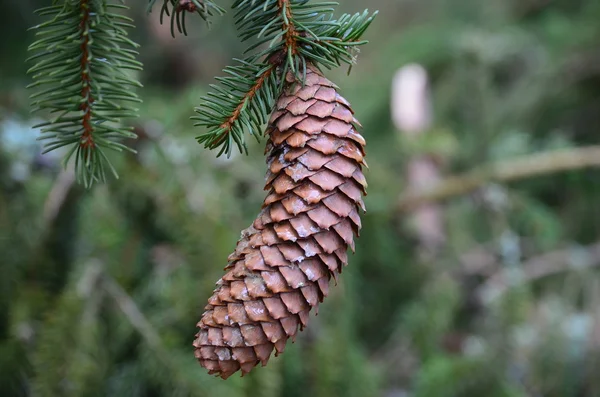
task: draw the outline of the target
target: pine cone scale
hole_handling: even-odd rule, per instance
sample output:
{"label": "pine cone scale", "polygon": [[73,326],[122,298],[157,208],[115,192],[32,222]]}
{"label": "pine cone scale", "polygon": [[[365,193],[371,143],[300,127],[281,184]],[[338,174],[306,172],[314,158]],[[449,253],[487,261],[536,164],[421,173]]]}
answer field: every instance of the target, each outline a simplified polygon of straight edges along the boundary
{"label": "pine cone scale", "polygon": [[198,325],[199,331],[194,344],[198,361],[212,373],[226,378],[240,369],[243,375],[259,364],[265,365],[274,349],[278,355],[284,351],[287,339],[295,337],[308,323],[310,311],[318,306],[328,294],[331,276],[334,280],[348,262],[347,248],[354,250],[354,237],[360,229],[359,209],[364,209],[363,196],[367,184],[361,171],[364,161],[364,140],[355,130],[356,121],[348,102],[337,93],[337,87],[310,66],[307,70],[305,85],[293,83],[290,77],[285,78],[291,83],[277,102],[267,132],[269,139],[266,147],[268,168],[265,185],[268,192],[261,212],[252,226],[243,233],[234,253],[230,255],[226,275],[220,280]]}

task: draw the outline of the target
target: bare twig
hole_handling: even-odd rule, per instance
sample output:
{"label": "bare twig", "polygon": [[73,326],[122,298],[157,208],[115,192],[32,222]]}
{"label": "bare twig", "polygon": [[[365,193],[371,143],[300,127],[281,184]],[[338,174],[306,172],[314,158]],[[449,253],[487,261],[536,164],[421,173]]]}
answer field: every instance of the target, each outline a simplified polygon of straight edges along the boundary
{"label": "bare twig", "polygon": [[560,172],[600,166],[600,146],[589,146],[589,147],[565,149],[544,153],[534,154],[482,167],[462,175],[447,178],[435,186],[409,192],[401,198],[399,206],[400,211],[408,211],[423,204],[447,200],[453,197],[467,194],[491,182],[507,182]]}
{"label": "bare twig", "polygon": [[75,180],[75,176],[73,170],[71,168],[62,171],[58,176],[48,195],[44,205],[43,217],[45,225],[50,225],[56,218],[66,201],[70,191],[74,184]]}
{"label": "bare twig", "polygon": [[[83,290],[90,287],[90,283],[96,283],[96,279],[100,287],[102,287],[109,297],[113,299],[124,315],[132,327],[141,335],[143,340],[158,358],[164,369],[168,371],[173,383],[173,387],[188,390],[198,389],[199,384],[191,382],[189,378],[183,374],[173,359],[173,354],[167,350],[154,326],[149,321],[129,294],[107,273],[104,271],[101,261],[92,262],[92,263],[84,276],[80,282],[78,289]],[[208,391],[202,390],[203,394]]]}
{"label": "bare twig", "polygon": [[97,260],[91,260],[87,265],[85,270],[83,274],[79,280],[77,284],[76,290],[78,295],[82,298],[86,298],[90,296],[96,289],[99,283],[104,272],[103,268],[102,263]]}
{"label": "bare twig", "polygon": [[457,268],[455,272],[457,276],[470,276],[475,275],[490,276],[497,267],[498,263],[498,258],[493,249],[484,244],[477,246],[470,250],[464,253],[459,255],[458,259],[461,265],[461,266]]}
{"label": "bare twig", "polygon": [[[550,252],[530,259],[523,264],[520,279],[521,283],[531,282],[541,278],[569,270],[580,269],[584,269],[600,265],[600,242],[586,247],[578,247]],[[483,302],[488,302],[503,294],[507,290],[511,288],[511,284],[507,278],[507,274],[505,270],[501,270],[493,275],[481,286],[475,291],[475,295]]]}
{"label": "bare twig", "polygon": [[159,352],[164,352],[160,336],[158,334],[150,322],[149,322],[133,300],[120,286],[113,278],[106,274],[103,277],[103,284],[107,292],[115,301],[132,326],[139,332],[148,344]]}

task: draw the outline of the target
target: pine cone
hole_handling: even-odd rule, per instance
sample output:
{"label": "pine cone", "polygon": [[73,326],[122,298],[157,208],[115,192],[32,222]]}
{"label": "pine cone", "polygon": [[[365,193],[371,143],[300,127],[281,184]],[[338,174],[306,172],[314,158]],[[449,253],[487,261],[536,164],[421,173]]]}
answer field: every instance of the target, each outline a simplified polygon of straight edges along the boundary
{"label": "pine cone", "polygon": [[288,87],[278,101],[267,130],[269,137],[266,150],[269,168],[265,189],[269,191],[261,212],[250,228],[244,231],[234,253],[230,255],[226,274],[220,279],[200,321],[197,325],[200,329],[194,342],[196,356],[202,366],[225,379],[240,369],[243,376],[259,363],[266,366],[274,347],[277,354],[283,353],[288,337],[294,340],[298,330],[307,325],[310,310],[318,305],[328,293],[329,279],[336,276],[348,262],[347,247],[354,249],[354,234],[358,235],[361,224],[358,211],[365,208],[361,197],[365,192],[366,182],[361,170],[364,163],[364,138],[355,131],[356,120],[348,102],[335,91],[337,87],[312,67],[308,67],[304,88],[295,82],[291,74],[287,76]]}

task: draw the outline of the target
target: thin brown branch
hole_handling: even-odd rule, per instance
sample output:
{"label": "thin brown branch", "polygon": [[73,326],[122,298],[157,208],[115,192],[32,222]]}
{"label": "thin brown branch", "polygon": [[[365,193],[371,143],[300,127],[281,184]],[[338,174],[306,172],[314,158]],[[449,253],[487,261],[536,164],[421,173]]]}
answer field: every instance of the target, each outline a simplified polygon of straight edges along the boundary
{"label": "thin brown branch", "polygon": [[192,13],[196,12],[197,10],[197,6],[190,0],[179,0],[176,7],[176,11],[179,12],[186,11]]}
{"label": "thin brown branch", "polygon": [[89,36],[89,30],[88,26],[90,14],[90,9],[89,0],[81,0],[80,5],[82,15],[82,19],[80,24],[81,36],[81,77],[82,85],[81,96],[83,100],[79,108],[83,111],[83,122],[82,120],[83,132],[80,141],[80,145],[83,149],[96,147],[92,136],[93,129],[91,121],[92,113],[92,106],[94,99],[91,95],[91,78],[89,74],[90,69]]}
{"label": "thin brown branch", "polygon": [[264,83],[268,78],[274,71],[277,65],[273,65],[262,74],[261,74],[254,84],[248,92],[242,99],[234,111],[229,119],[220,126],[226,130],[219,140],[219,142],[223,140],[230,132],[231,127],[238,119],[244,107],[247,102],[253,99],[256,94],[262,87]]}
{"label": "thin brown branch", "polygon": [[449,177],[432,187],[409,192],[400,198],[399,211],[409,211],[425,203],[444,201],[451,198],[467,194],[480,188],[489,183],[498,182],[507,182],[560,172],[600,166],[600,146],[589,146],[589,147],[565,149],[546,153],[532,154],[527,156],[506,161],[479,168],[460,176]]}
{"label": "thin brown branch", "polygon": [[61,172],[56,179],[48,195],[44,204],[43,214],[43,218],[46,228],[54,221],[67,201],[69,194],[75,185],[75,175],[72,169],[68,169]]}
{"label": "thin brown branch", "polygon": [[[296,29],[294,24],[292,24],[293,16],[289,0],[278,0],[278,6],[281,13],[285,13],[285,16],[282,28],[285,32],[284,39],[286,50],[291,48],[292,55],[297,55],[297,39],[298,33]],[[289,22],[284,22],[287,20]]]}
{"label": "thin brown branch", "polygon": [[106,292],[115,302],[119,307],[132,327],[140,334],[145,342],[152,350],[165,370],[169,371],[169,375],[173,381],[174,385],[182,390],[191,390],[198,385],[191,382],[189,378],[183,374],[173,358],[173,355],[166,349],[158,332],[141,310],[133,299],[111,276],[104,272],[102,275],[102,284]]}
{"label": "thin brown branch", "polygon": [[[521,270],[520,283],[526,283],[531,282],[549,276],[570,270],[585,269],[600,265],[600,242],[589,246],[570,248],[546,253],[532,258],[523,263]],[[507,277],[506,269],[503,269],[493,275],[481,286],[476,290],[475,295],[479,297],[482,301],[488,301],[490,297],[495,297],[499,296],[511,287],[510,281]]]}
{"label": "thin brown branch", "polygon": [[285,18],[283,18],[282,30],[286,32],[284,35],[285,48],[282,53],[278,52],[273,55],[267,60],[272,66],[260,75],[256,82],[242,99],[228,119],[219,127],[225,130],[225,131],[214,144],[219,144],[225,140],[229,134],[232,126],[239,118],[247,102],[252,100],[258,91],[262,87],[264,83],[283,61],[286,53],[291,47],[292,55],[297,54],[297,39],[298,33],[294,25],[291,23],[293,16],[289,0],[278,0],[278,7],[281,14],[285,13]]}
{"label": "thin brown branch", "polygon": [[160,353],[164,353],[161,338],[152,325],[139,308],[135,302],[119,284],[107,274],[105,273],[103,277],[103,285],[109,295],[110,295],[126,317],[132,326],[140,333],[149,346],[155,349]]}

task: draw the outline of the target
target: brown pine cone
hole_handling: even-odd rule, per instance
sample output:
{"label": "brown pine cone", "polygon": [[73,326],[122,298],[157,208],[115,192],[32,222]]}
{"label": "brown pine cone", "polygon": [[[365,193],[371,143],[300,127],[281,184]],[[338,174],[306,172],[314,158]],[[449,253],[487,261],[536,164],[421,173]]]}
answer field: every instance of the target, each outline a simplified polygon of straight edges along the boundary
{"label": "brown pine cone", "polygon": [[286,76],[289,86],[279,100],[269,123],[267,148],[269,169],[265,189],[269,191],[261,212],[250,228],[244,231],[234,253],[229,256],[227,270],[210,299],[201,320],[197,325],[200,329],[194,342],[196,356],[202,366],[225,379],[240,369],[244,375],[259,363],[266,366],[274,347],[277,354],[283,353],[288,337],[294,339],[298,330],[307,325],[310,310],[318,305],[328,293],[329,279],[336,276],[348,262],[347,247],[354,249],[354,234],[358,235],[360,227],[359,208],[365,209],[362,197],[365,192],[366,182],[361,169],[364,164],[364,138],[355,131],[356,120],[348,102],[336,92],[336,86],[322,75],[316,68],[310,67],[307,71],[305,86],[295,83],[291,75]]}

